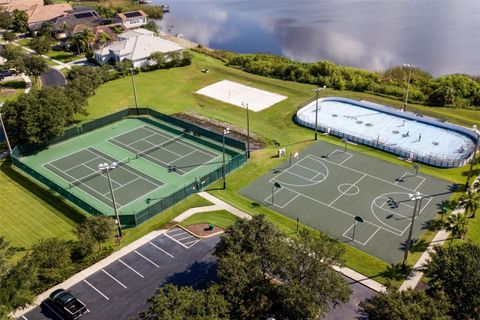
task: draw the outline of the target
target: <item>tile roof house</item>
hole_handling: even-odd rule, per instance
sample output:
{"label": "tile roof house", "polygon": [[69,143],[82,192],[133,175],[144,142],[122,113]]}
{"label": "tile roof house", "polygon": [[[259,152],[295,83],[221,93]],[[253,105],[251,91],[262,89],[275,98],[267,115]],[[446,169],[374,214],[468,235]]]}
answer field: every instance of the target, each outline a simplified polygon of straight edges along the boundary
{"label": "tile roof house", "polygon": [[29,18],[28,21],[28,25],[31,30],[35,30],[41,27],[44,22],[47,22],[59,17],[66,16],[70,13],[68,12],[73,10],[70,4],[64,3],[58,3],[60,4],[45,5],[47,6],[41,5],[37,5],[27,10],[27,14]]}
{"label": "tile roof house", "polygon": [[6,11],[9,12],[14,12],[12,11],[17,10],[24,11],[31,10],[36,6],[43,6],[43,0],[0,0],[0,7]]}
{"label": "tile roof house", "polygon": [[138,11],[134,11],[122,13],[117,13],[114,18],[116,23],[121,23],[126,27],[130,29],[133,28],[137,28],[147,24],[148,22],[148,16],[141,10],[136,10]]}
{"label": "tile roof house", "polygon": [[95,10],[88,8],[82,8],[80,9],[76,9],[68,13],[68,15],[55,18],[52,22],[52,29],[54,33],[57,40],[65,39],[70,37],[74,34],[82,31],[89,28],[92,28],[99,25],[103,24],[107,21],[100,16]]}
{"label": "tile roof house", "polygon": [[160,52],[165,54],[173,52],[182,52],[184,48],[175,43],[152,35],[144,34],[145,33],[144,29],[137,29],[138,35],[136,36],[128,32],[127,32],[118,36],[123,40],[98,50],[94,52],[96,61],[101,64],[109,63],[113,63],[125,60],[130,60],[135,67],[141,67],[150,63],[149,60],[150,55],[155,52]]}

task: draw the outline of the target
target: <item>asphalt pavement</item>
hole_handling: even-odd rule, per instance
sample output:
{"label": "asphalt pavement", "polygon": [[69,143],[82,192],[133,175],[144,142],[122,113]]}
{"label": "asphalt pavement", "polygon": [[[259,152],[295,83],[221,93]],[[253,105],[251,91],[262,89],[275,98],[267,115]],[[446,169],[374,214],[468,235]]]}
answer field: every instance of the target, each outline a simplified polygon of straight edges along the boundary
{"label": "asphalt pavement", "polygon": [[[84,279],[69,289],[75,296],[86,304],[90,312],[84,315],[81,319],[124,319],[135,318],[143,310],[148,308],[147,299],[152,296],[163,283],[170,283],[180,286],[190,285],[198,289],[206,286],[211,281],[215,279],[216,271],[215,259],[212,255],[213,249],[219,240],[218,236],[200,240],[188,248],[173,238],[162,235],[110,264],[92,275]],[[44,302],[38,307],[18,319],[26,320],[63,319],[57,310],[54,310],[48,302]]]}
{"label": "asphalt pavement", "polygon": [[41,75],[41,79],[43,87],[44,86],[65,86],[67,82],[65,77],[62,72],[53,68],[49,68],[49,70]]}

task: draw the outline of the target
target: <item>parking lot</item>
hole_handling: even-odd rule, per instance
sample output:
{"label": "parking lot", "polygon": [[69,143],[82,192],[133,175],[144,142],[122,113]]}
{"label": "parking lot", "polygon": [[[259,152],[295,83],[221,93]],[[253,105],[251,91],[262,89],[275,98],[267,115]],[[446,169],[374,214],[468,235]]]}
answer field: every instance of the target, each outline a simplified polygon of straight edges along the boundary
{"label": "parking lot", "polygon": [[[215,278],[216,270],[215,260],[211,253],[219,240],[218,236],[207,239],[189,239],[188,244],[181,245],[188,239],[178,240],[188,235],[177,235],[178,227],[169,231],[170,235],[164,234],[147,243],[79,282],[69,289],[75,296],[86,304],[90,312],[84,315],[81,319],[127,319],[137,316],[139,312],[148,308],[147,299],[153,295],[160,285],[167,282],[182,286],[191,285],[196,288],[201,288]],[[64,319],[47,302],[42,304],[18,319],[26,320],[47,319]]]}

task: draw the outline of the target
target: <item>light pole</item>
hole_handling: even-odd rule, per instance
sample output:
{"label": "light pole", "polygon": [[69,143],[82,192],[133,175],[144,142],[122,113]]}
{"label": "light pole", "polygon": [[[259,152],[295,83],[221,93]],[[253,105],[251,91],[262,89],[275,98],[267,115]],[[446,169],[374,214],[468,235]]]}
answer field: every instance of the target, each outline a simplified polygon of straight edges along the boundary
{"label": "light pole", "polygon": [[12,156],[12,149],[9,140],[6,130],[6,129],[4,125],[2,116],[1,111],[2,106],[3,108],[3,103],[0,103],[0,125],[2,128],[3,132],[7,145],[10,156]]}
{"label": "light pole", "polygon": [[226,176],[225,157],[225,135],[229,134],[230,130],[229,128],[225,128],[223,129],[222,140],[222,169],[223,185],[223,189],[226,189]]}
{"label": "light pole", "polygon": [[[417,213],[417,211],[420,211],[421,203],[422,198],[420,193],[416,192],[415,194],[409,194],[410,200],[415,202],[412,218],[407,241],[405,245],[405,251],[402,265],[406,266],[407,262],[408,254],[411,247],[412,236],[414,225],[415,220]],[[418,202],[420,199],[420,206],[418,206]]]}
{"label": "light pole", "polygon": [[468,189],[471,177],[473,172],[473,168],[475,161],[476,154],[477,150],[480,146],[480,130],[478,130],[476,125],[474,125],[473,124],[472,129],[477,135],[477,140],[476,142],[474,151],[473,156],[470,163],[470,167],[466,182],[465,186],[465,190],[468,191],[467,189]]}
{"label": "light pole", "polygon": [[115,162],[110,163],[112,164],[105,163],[99,164],[98,167],[101,172],[106,172],[107,174],[109,185],[110,190],[113,204],[114,211],[116,218],[117,230],[119,240],[122,236],[122,233],[120,220],[119,215],[116,204],[116,202],[112,185],[111,177],[109,172],[117,167],[117,163]]}
{"label": "light pole", "polygon": [[274,182],[274,184],[272,186],[272,196],[271,203],[273,207],[274,204],[274,194],[276,189],[280,189],[281,187],[281,186],[278,182]]}
{"label": "light pole", "polygon": [[364,222],[363,218],[359,216],[355,216],[354,219],[353,233],[352,237],[352,241],[355,241],[355,236],[356,226],[358,223],[362,223]]}
{"label": "light pole", "polygon": [[344,151],[346,154],[347,151],[347,147],[348,139],[346,138],[342,138],[342,140],[344,143]]}
{"label": "light pole", "polygon": [[409,89],[411,78],[412,70],[418,67],[414,66],[416,65],[404,64],[402,65],[409,70],[407,82],[407,86],[406,91],[404,104],[403,111],[406,111],[407,103],[408,103]]}
{"label": "light pole", "polygon": [[249,108],[248,103],[244,102],[242,102],[242,107],[243,105],[246,109],[247,113],[246,112],[247,118],[247,157],[250,158],[250,131],[249,114]]}
{"label": "light pole", "polygon": [[132,80],[133,91],[134,95],[135,106],[137,113],[137,115],[139,115],[138,102],[137,98],[136,87],[134,79],[134,72],[133,68],[130,68]]}
{"label": "light pole", "polygon": [[315,129],[314,127],[315,133],[315,141],[317,141],[318,129],[318,96],[319,92],[325,90],[326,88],[326,86],[322,86],[324,87],[320,87],[312,89],[316,94],[316,100],[315,117]]}

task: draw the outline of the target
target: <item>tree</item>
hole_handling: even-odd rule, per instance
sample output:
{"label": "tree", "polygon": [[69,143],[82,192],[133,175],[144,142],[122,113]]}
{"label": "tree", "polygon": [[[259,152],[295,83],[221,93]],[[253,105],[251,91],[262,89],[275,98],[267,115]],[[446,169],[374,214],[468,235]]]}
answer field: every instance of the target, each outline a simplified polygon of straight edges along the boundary
{"label": "tree", "polygon": [[51,40],[49,36],[43,36],[45,35],[42,36],[34,37],[30,42],[29,46],[39,54],[44,54],[50,51],[51,49]]}
{"label": "tree", "polygon": [[364,306],[364,310],[367,315],[369,320],[432,320],[449,319],[446,315],[449,309],[449,305],[445,295],[441,294],[434,297],[430,297],[424,292],[417,292],[410,289],[406,291],[391,291],[384,294],[379,294],[367,300]]}
{"label": "tree", "polygon": [[451,240],[453,241],[453,239],[457,237],[461,239],[463,239],[468,230],[468,221],[466,215],[463,213],[459,213],[457,214],[453,214],[448,217],[445,223],[445,226],[446,230],[451,232],[452,236]]}
{"label": "tree", "polygon": [[3,35],[3,39],[6,41],[11,42],[16,39],[16,37],[15,33],[10,31],[5,31]]}
{"label": "tree", "polygon": [[7,30],[12,29],[12,23],[13,21],[12,16],[9,12],[5,11],[3,7],[0,6],[0,29],[5,29]]}
{"label": "tree", "polygon": [[237,220],[234,225],[227,230],[215,250],[215,254],[218,258],[218,281],[226,298],[234,307],[231,311],[231,318],[248,319],[256,319],[263,316],[272,315],[278,318],[299,319],[314,319],[326,313],[329,308],[329,303],[336,301],[347,301],[350,291],[345,281],[331,269],[332,264],[338,265],[343,251],[338,242],[325,237],[315,238],[309,232],[301,232],[297,238],[289,239],[271,223],[266,221],[263,215],[253,216],[251,221],[243,220]]}
{"label": "tree", "polygon": [[11,257],[13,253],[10,249],[9,244],[4,238],[3,236],[0,236],[0,277],[6,273],[8,265],[7,260]]}
{"label": "tree", "polygon": [[176,320],[190,319],[193,320],[213,320],[228,319],[229,305],[220,293],[217,285],[212,286],[207,289],[201,290],[193,290],[191,287],[179,288],[170,284],[167,284],[159,289],[154,297],[150,298],[148,302],[150,305],[148,309],[140,314],[140,319],[145,320],[167,319]]}
{"label": "tree", "polygon": [[85,245],[85,249],[84,253],[88,254],[92,252],[94,248],[94,244],[98,244],[98,249],[102,249],[102,244],[112,237],[114,228],[114,223],[112,219],[108,217],[104,216],[93,216],[95,217],[90,217],[80,224],[77,225],[75,233],[76,233],[79,240],[81,246]]}
{"label": "tree", "polygon": [[63,133],[65,126],[73,121],[74,108],[71,99],[66,95],[64,88],[49,87],[45,87],[40,90],[33,90],[28,94],[21,94],[15,101],[7,101],[2,109],[5,125],[11,133],[10,137],[15,143],[36,144],[45,144],[54,137]]}
{"label": "tree", "polygon": [[480,267],[480,245],[469,242],[460,245],[442,246],[435,246],[434,250],[428,263],[425,268],[425,275],[428,280],[429,287],[429,291],[432,295],[443,291],[449,299],[451,305],[449,314],[455,319],[480,319]]}
{"label": "tree", "polygon": [[52,285],[57,283],[63,279],[63,275],[65,268],[71,264],[71,248],[68,242],[64,240],[56,238],[48,238],[39,242],[32,247],[32,251],[29,257],[34,265],[38,268],[38,276],[40,283]]}
{"label": "tree", "polygon": [[476,213],[476,212],[480,206],[480,193],[477,191],[468,191],[460,200],[465,210],[465,215],[467,216],[470,211],[472,213],[471,217],[475,219]]}
{"label": "tree", "polygon": [[82,33],[76,33],[72,36],[71,41],[72,45],[76,47],[78,55],[79,54],[84,51],[87,44]]}
{"label": "tree", "polygon": [[25,55],[23,60],[26,73],[30,76],[34,77],[35,81],[38,81],[38,77],[43,73],[48,71],[49,68],[47,63],[44,58],[38,55]]}
{"label": "tree", "polygon": [[18,32],[23,33],[28,31],[28,16],[26,12],[27,11],[22,11],[17,9],[13,11],[12,20],[12,27],[14,31]]}
{"label": "tree", "polygon": [[99,38],[100,47],[104,47],[111,39],[110,35],[106,32],[101,32]]}
{"label": "tree", "polygon": [[86,44],[88,49],[92,50],[93,49],[93,45],[95,38],[95,36],[92,30],[90,29],[86,29],[82,31],[81,35],[84,40],[85,44]]}
{"label": "tree", "polygon": [[154,20],[149,20],[149,21],[145,26],[144,24],[143,28],[148,30],[154,32],[155,35],[157,35],[159,31],[159,27],[158,26]]}

